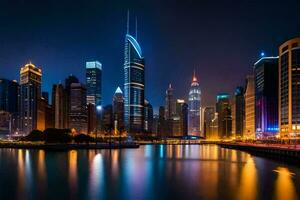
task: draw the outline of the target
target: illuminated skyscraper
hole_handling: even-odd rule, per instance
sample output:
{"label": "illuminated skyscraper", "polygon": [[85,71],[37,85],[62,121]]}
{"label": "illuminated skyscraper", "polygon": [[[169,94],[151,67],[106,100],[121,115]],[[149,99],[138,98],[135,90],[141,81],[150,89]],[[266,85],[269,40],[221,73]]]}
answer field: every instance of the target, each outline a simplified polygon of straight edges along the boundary
{"label": "illuminated skyscraper", "polygon": [[87,101],[88,105],[89,103],[93,104],[97,106],[101,106],[102,102],[102,89],[101,91],[102,85],[101,81],[102,75],[102,65],[100,62],[96,61],[92,61],[90,62],[86,62],[86,79],[87,97]]}
{"label": "illuminated skyscraper", "polygon": [[176,103],[176,107],[175,114],[173,117],[172,130],[172,136],[187,136],[188,134],[188,106],[183,99],[177,99]]}
{"label": "illuminated skyscraper", "polygon": [[218,137],[221,139],[229,139],[232,135],[232,125],[231,110],[230,99],[230,95],[226,93],[221,93],[217,95],[216,111],[218,114]]}
{"label": "illuminated skyscraper", "polygon": [[300,38],[294,38],[282,44],[279,48],[279,129],[281,137],[299,137],[300,135],[300,85]]}
{"label": "illuminated skyscraper", "polygon": [[255,85],[255,123],[256,137],[260,138],[265,137],[273,137],[277,134],[278,130],[278,57],[263,57],[257,61],[254,65]]}
{"label": "illuminated skyscraper", "polygon": [[20,74],[20,118],[21,122],[20,126],[21,130],[24,134],[28,134],[33,130],[37,128],[38,101],[40,100],[41,96],[41,88],[42,70],[34,65],[30,63],[21,67]]}
{"label": "illuminated skyscraper", "polygon": [[70,128],[70,120],[69,115],[71,108],[71,101],[70,97],[71,93],[71,84],[74,83],[79,83],[79,81],[77,77],[73,75],[68,76],[65,80],[65,100],[66,106],[64,108],[65,112],[64,110],[67,119],[66,122],[66,126],[64,127],[69,128]]}
{"label": "illuminated skyscraper", "polygon": [[88,118],[87,114],[86,93],[86,89],[84,85],[80,83],[72,83],[70,87],[70,104],[69,121],[69,125],[71,129],[76,129],[74,130],[78,133],[87,133],[87,122]]}
{"label": "illuminated skyscraper", "polygon": [[129,15],[128,13],[127,32],[125,39],[124,67],[124,89],[125,105],[124,109],[125,111],[124,116],[125,126],[128,133],[133,135],[143,133],[144,129],[144,90],[145,86],[144,67],[144,59],[141,48],[137,40],[137,33],[134,38],[129,32]]}
{"label": "illuminated skyscraper", "polygon": [[255,93],[254,76],[252,75],[248,75],[246,79],[246,89],[244,94],[245,102],[245,125],[243,137],[250,139],[255,139]]}
{"label": "illuminated skyscraper", "polygon": [[201,115],[201,92],[199,84],[196,76],[194,71],[193,79],[192,80],[191,87],[189,93],[189,103],[188,108],[189,106],[188,125],[188,134],[191,135],[196,136],[200,136],[201,132],[201,126],[202,122]]}
{"label": "illuminated skyscraper", "polygon": [[[89,120],[90,118],[93,122],[96,118],[96,125],[99,130],[101,127],[101,115],[102,93],[102,64],[98,61],[89,61],[91,62],[86,62],[86,81],[87,97],[86,95],[87,100],[87,104],[93,104],[89,106]],[[95,133],[96,130],[91,131]],[[92,112],[93,110],[97,112]],[[96,116],[91,116],[94,114]]]}

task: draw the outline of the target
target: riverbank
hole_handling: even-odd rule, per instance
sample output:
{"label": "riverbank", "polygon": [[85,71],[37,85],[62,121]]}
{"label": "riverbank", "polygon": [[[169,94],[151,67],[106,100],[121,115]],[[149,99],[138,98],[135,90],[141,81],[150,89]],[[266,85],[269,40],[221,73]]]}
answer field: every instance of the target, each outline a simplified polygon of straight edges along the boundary
{"label": "riverbank", "polygon": [[106,143],[71,143],[61,144],[57,143],[53,144],[38,142],[1,142],[0,144],[0,148],[4,148],[25,149],[39,149],[46,150],[61,151],[66,150],[87,149],[113,149],[134,148],[139,148],[139,144],[135,143],[120,143],[122,144],[116,143],[110,143],[112,144]]}
{"label": "riverbank", "polygon": [[143,145],[197,145],[214,144],[219,144],[220,142],[221,141],[216,141],[198,140],[155,140],[153,141],[138,141],[138,144]]}
{"label": "riverbank", "polygon": [[219,143],[219,144],[222,148],[226,148],[238,150],[245,151],[249,153],[258,154],[264,156],[281,158],[286,159],[300,159],[300,145],[291,145],[271,144],[265,144],[245,143]]}

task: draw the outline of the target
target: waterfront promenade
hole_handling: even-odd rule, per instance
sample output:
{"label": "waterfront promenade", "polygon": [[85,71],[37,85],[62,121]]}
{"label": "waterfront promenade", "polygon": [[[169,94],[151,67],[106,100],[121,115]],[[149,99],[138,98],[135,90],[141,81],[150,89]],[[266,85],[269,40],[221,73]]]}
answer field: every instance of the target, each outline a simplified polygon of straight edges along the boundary
{"label": "waterfront promenade", "polygon": [[223,142],[218,144],[224,148],[234,149],[239,150],[246,151],[250,153],[256,153],[261,154],[267,156],[276,156],[284,158],[295,158],[300,159],[300,144],[293,144],[265,143],[258,143],[238,142]]}

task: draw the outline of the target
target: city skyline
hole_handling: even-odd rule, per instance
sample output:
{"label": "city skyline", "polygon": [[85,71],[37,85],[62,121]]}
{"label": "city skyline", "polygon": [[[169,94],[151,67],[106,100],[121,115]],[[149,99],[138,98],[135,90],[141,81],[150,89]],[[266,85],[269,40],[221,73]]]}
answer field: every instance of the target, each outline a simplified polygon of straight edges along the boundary
{"label": "city skyline", "polygon": [[[127,9],[132,10],[138,22],[139,41],[143,47],[143,53],[146,59],[146,97],[152,104],[157,113],[159,105],[164,105],[164,91],[170,81],[173,85],[176,96],[187,99],[191,71],[196,68],[203,94],[203,106],[213,105],[215,100],[215,94],[225,91],[232,94],[234,86],[244,84],[244,76],[250,71],[263,50],[267,56],[278,56],[278,46],[284,41],[297,35],[299,31],[297,17],[292,18],[294,11],[287,17],[282,15],[286,23],[273,28],[272,24],[276,22],[277,16],[269,15],[274,11],[278,11],[285,5],[251,2],[221,4],[216,17],[200,11],[195,8],[212,8],[212,4],[207,2],[196,3],[193,9],[189,2],[172,4],[174,9],[166,9],[166,14],[158,18],[155,14],[168,5],[161,3],[156,9],[152,3],[125,3],[118,6],[93,2],[82,10],[83,20],[80,14],[75,14],[80,8],[80,3],[74,3],[70,9],[63,13],[60,9],[68,5],[65,0],[58,5],[45,7],[51,3],[46,1],[45,5],[26,3],[25,8],[30,14],[20,21],[12,18],[8,11],[13,10],[13,6],[9,3],[3,3],[1,12],[3,16],[11,24],[3,24],[5,28],[0,34],[3,46],[0,50],[3,56],[0,62],[0,72],[4,78],[18,80],[17,74],[18,68],[30,60],[44,71],[42,89],[51,92],[52,84],[58,83],[70,74],[75,74],[83,83],[85,78],[84,67],[87,60],[99,60],[103,65],[103,104],[105,105],[109,103],[116,87],[123,85],[123,40],[126,29],[126,15]],[[243,14],[243,10],[249,12],[249,7],[255,9],[256,13],[262,12],[263,5],[268,5],[267,13],[259,21],[257,16],[253,16],[248,20]],[[101,10],[109,7],[112,13],[92,14],[87,11],[93,6]],[[234,19],[232,15],[225,10],[230,7],[234,8],[241,17],[240,21]],[[185,28],[177,30],[174,23],[178,21],[170,18],[176,10],[179,18],[178,24]],[[255,27],[269,29],[263,33],[250,31]],[[222,16],[226,16],[222,24],[211,26],[212,22],[217,22]],[[288,1],[290,11],[300,3]],[[44,11],[45,15],[38,20],[36,10]],[[223,74],[229,79],[225,84],[219,84]],[[180,83],[175,80],[178,73],[183,74]],[[182,16],[186,10],[190,11],[190,16]],[[17,12],[16,17],[24,16],[22,12]],[[207,38],[215,38],[215,41],[207,42]],[[26,24],[26,31],[21,34],[22,29]],[[47,31],[49,28],[57,30],[53,32]],[[63,19],[65,27],[58,20]],[[230,73],[228,68],[237,73]],[[288,11],[282,9],[283,14]],[[213,59],[216,55],[220,59]],[[258,23],[253,24],[252,19]],[[99,8],[99,4],[104,6]],[[183,6],[181,11],[179,6]]]}

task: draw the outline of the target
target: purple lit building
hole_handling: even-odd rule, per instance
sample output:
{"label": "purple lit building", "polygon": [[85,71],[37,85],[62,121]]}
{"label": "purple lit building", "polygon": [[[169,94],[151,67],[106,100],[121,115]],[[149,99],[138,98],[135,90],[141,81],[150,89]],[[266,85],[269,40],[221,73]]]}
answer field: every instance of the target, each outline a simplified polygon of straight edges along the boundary
{"label": "purple lit building", "polygon": [[278,57],[263,57],[254,64],[255,86],[255,126],[256,138],[260,138],[273,137],[277,134],[278,130]]}

